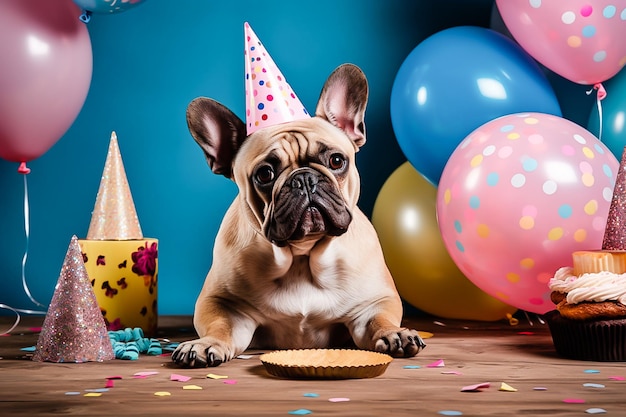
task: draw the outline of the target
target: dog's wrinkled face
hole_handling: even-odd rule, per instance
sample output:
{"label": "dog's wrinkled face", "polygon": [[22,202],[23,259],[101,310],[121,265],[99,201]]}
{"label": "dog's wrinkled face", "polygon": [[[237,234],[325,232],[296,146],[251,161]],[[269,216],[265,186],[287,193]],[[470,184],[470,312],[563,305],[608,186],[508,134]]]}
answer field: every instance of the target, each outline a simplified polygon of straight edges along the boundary
{"label": "dog's wrinkled face", "polygon": [[328,78],[321,92],[314,117],[275,125],[258,130],[247,137],[244,123],[230,110],[216,101],[206,98],[192,100],[187,110],[187,122],[193,137],[202,148],[213,172],[232,178],[239,187],[239,200],[244,202],[246,215],[250,220],[251,226],[277,246],[284,246],[292,242],[315,240],[325,236],[338,236],[346,232],[352,218],[351,212],[358,200],[360,182],[354,159],[355,153],[365,142],[364,116],[368,95],[367,81],[362,71],[354,65],[344,64],[336,69]]}
{"label": "dog's wrinkled face", "polygon": [[355,146],[344,132],[319,118],[287,123],[257,131],[245,142],[239,151],[233,165],[234,179],[252,212],[257,223],[256,228],[264,234],[268,240],[279,246],[285,246],[290,241],[317,239],[325,235],[338,236],[346,231],[352,219],[351,211],[357,201],[360,184],[354,160]]}

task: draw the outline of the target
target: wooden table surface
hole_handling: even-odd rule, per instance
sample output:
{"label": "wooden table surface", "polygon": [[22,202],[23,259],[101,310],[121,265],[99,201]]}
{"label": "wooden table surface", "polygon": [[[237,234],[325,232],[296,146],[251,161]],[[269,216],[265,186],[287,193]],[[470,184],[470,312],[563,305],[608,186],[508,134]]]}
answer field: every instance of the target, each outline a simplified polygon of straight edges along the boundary
{"label": "wooden table surface", "polygon": [[[25,317],[12,335],[0,337],[0,413],[4,416],[24,415],[131,416],[285,416],[307,412],[313,416],[427,416],[450,415],[477,416],[579,416],[602,410],[609,416],[626,416],[626,363],[573,361],[557,357],[546,325],[536,322],[512,326],[507,322],[469,322],[420,317],[407,319],[406,324],[435,335],[427,341],[428,347],[413,359],[394,359],[382,376],[368,379],[336,380],[292,380],[273,377],[266,372],[255,350],[249,359],[237,359],[216,368],[196,369],[181,369],[173,366],[168,357],[140,355],[139,360],[131,361],[118,359],[101,363],[65,364],[31,362],[30,355],[20,349],[36,345],[41,318]],[[158,336],[173,341],[183,341],[194,336],[190,317],[161,317]],[[103,388],[110,376],[120,376],[113,387],[97,396],[86,396],[91,390]],[[463,387],[489,382],[489,387],[473,392],[462,392]],[[133,378],[134,373],[153,370],[159,373],[145,378]],[[171,381],[172,373],[192,377],[188,382]],[[0,330],[10,327],[11,317],[0,317]],[[517,390],[513,392],[500,390],[502,382]],[[206,378],[209,373],[229,377],[225,379]],[[194,390],[182,389],[192,384],[202,388]],[[429,367],[441,359],[444,366]],[[168,392],[168,396],[156,396],[155,392]]]}

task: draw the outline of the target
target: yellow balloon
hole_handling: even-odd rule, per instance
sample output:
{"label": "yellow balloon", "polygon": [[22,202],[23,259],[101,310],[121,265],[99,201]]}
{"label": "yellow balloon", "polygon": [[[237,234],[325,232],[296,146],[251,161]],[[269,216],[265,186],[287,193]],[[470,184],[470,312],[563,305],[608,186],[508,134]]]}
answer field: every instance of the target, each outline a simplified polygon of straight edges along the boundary
{"label": "yellow balloon", "polygon": [[373,210],[372,221],[378,233],[388,266],[394,278],[398,291],[403,299],[415,307],[429,314],[444,318],[486,321],[493,321],[507,318],[507,314],[513,314],[517,309],[485,293],[470,281],[458,268],[448,253],[443,241],[437,222],[436,209],[436,199],[437,189],[407,162],[402,165],[387,179],[377,197]]}

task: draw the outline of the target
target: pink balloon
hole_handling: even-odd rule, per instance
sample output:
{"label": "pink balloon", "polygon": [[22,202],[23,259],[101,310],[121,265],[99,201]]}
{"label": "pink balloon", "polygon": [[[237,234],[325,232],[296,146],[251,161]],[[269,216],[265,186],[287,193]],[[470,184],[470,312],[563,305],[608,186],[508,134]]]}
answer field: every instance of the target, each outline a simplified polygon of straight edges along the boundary
{"label": "pink balloon", "polygon": [[507,27],[519,44],[533,57],[548,68],[571,81],[581,84],[595,84],[606,80],[616,75],[626,63],[626,6],[622,0],[496,0],[496,4]]}
{"label": "pink balloon", "polygon": [[92,52],[90,38],[86,27],[78,18],[81,10],[70,0],[3,0],[0,16],[0,106],[0,157],[10,161],[20,162],[29,161],[42,155],[61,138],[75,120],[85,101],[91,81],[92,69]]}
{"label": "pink balloon", "polygon": [[447,162],[438,187],[437,210],[439,226],[445,245],[453,260],[466,277],[485,292],[509,305],[531,312],[542,314],[554,308],[549,296],[548,281],[559,267],[572,264],[572,251],[601,248],[607,216],[611,201],[619,163],[609,149],[589,132],[572,122],[556,116],[539,113],[526,113],[503,116],[482,125],[461,142]]}

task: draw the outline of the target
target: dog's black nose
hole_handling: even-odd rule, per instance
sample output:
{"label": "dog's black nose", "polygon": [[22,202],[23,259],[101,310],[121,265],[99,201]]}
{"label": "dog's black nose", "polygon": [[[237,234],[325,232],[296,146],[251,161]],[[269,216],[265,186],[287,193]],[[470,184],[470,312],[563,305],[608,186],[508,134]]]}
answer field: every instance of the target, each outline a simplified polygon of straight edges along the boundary
{"label": "dog's black nose", "polygon": [[318,176],[311,172],[306,171],[300,172],[294,175],[291,180],[291,186],[293,190],[298,190],[302,193],[314,194],[316,191],[317,185],[319,181]]}

